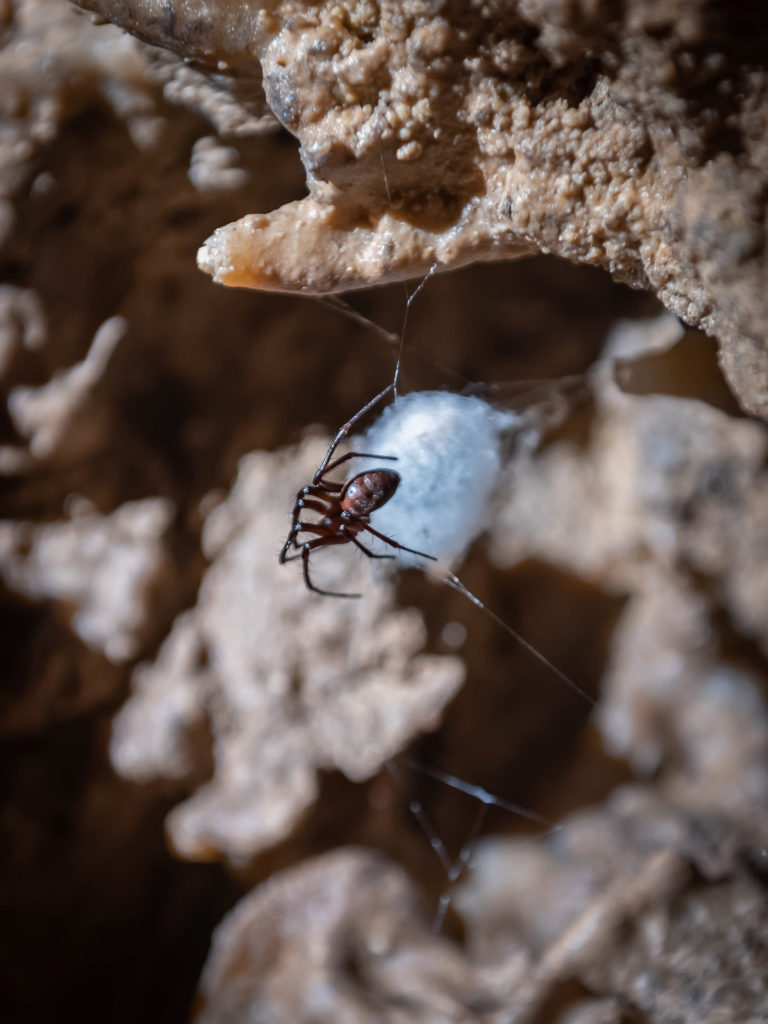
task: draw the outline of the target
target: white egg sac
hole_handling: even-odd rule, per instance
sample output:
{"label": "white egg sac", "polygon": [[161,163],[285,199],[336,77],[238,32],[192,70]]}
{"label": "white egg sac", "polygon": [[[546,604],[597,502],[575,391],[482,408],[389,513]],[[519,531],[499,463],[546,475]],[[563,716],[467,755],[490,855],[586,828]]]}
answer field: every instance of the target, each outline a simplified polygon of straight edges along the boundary
{"label": "white egg sac", "polygon": [[[397,471],[401,479],[393,497],[371,515],[370,524],[380,533],[408,547],[446,561],[458,559],[487,525],[491,497],[501,469],[501,433],[518,422],[516,415],[497,410],[479,398],[434,391],[409,393],[387,407],[362,440],[354,442],[357,450],[397,458],[396,462],[364,458],[354,460],[352,473],[378,468]],[[366,533],[360,539],[378,553],[393,553],[405,566],[424,566],[426,559],[383,545]]]}

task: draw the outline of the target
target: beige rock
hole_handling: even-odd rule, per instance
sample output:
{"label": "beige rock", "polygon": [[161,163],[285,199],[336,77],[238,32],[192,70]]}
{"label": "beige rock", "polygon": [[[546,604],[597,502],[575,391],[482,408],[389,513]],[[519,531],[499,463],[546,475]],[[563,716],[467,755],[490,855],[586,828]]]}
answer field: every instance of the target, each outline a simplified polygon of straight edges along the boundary
{"label": "beige rock", "polygon": [[8,399],[8,407],[11,418],[20,434],[29,439],[29,452],[37,459],[44,459],[52,455],[65,439],[69,449],[81,449],[96,441],[92,422],[78,432],[76,420],[88,401],[93,390],[103,376],[113,351],[126,332],[127,324],[123,317],[112,317],[101,325],[84,360],[65,371],[61,371],[41,387],[18,387],[11,390]]}
{"label": "beige rock", "polygon": [[418,895],[401,870],[373,852],[360,848],[343,848],[276,876],[241,902],[217,929],[200,988],[201,1011],[194,1018],[197,1024],[250,1019],[335,1021],[339,1024],[373,1024],[384,1019],[395,1024],[419,1021],[463,1022],[487,998],[458,949],[444,939],[429,932],[418,909]]}
{"label": "beige rock", "polygon": [[629,361],[671,347],[680,329],[670,317],[642,325],[625,325],[616,331],[596,376],[599,413],[589,449],[582,453],[569,441],[550,445],[542,454],[510,464],[507,487],[501,496],[492,549],[494,559],[505,566],[529,556],[543,557],[618,590],[641,590],[643,572],[651,565],[672,569],[682,557],[689,566],[708,576],[739,625],[764,646],[768,632],[764,594],[766,577],[759,553],[768,541],[765,464],[768,436],[761,424],[733,417],[707,403],[659,394],[635,395],[622,390],[615,381],[616,361]]}
{"label": "beige rock", "polygon": [[86,644],[101,651],[113,662],[129,661],[140,648],[146,628],[146,599],[148,588],[166,566],[163,537],[173,513],[173,505],[166,500],[157,498],[125,504],[110,516],[101,516],[85,502],[71,501],[72,515],[69,521],[45,524],[7,521],[0,523],[0,576],[10,589],[36,599],[51,598],[73,607],[71,626]]}
{"label": "beige rock", "polygon": [[447,4],[436,8],[420,3],[340,4],[332,0],[306,8],[288,0],[260,4],[172,5],[173,17],[157,18],[154,0],[82,0],[83,5],[164,46],[262,84],[272,111],[300,142],[310,195],[272,213],[248,216],[217,230],[199,251],[199,266],[225,284],[285,291],[328,292],[421,275],[432,264],[450,268],[478,260],[508,258],[539,250],[604,267],[619,280],[654,291],[671,311],[720,338],[724,369],[746,408],[764,416],[768,358],[765,341],[768,283],[765,236],[767,80],[760,58],[768,39],[768,24],[757,8],[733,16],[700,0],[663,8],[650,0],[634,0],[616,13],[600,4],[534,3]]}
{"label": "beige rock", "polygon": [[[0,988],[35,1016],[99,1016],[118,990],[124,1017],[140,1017],[150,1005],[186,1017],[205,931],[249,885],[258,883],[228,955],[225,925],[205,990],[211,1014],[254,1007],[278,1021],[316,1014],[437,1019],[614,1024],[629,1012],[648,1021],[764,1021],[765,710],[765,433],[723,400],[707,405],[716,370],[708,340],[670,319],[620,330],[598,369],[595,396],[537,450],[512,457],[489,548],[480,541],[459,571],[480,597],[599,699],[593,715],[462,596],[412,574],[371,583],[369,612],[306,595],[298,567],[275,565],[294,490],[318,464],[310,442],[289,448],[311,422],[330,432],[390,379],[389,350],[314,303],[214,287],[194,269],[194,250],[216,226],[299,199],[304,179],[293,138],[267,131],[260,65],[249,48],[204,75],[211,6],[152,7],[154,38],[173,46],[173,25],[201,45],[192,64],[88,21],[59,1],[0,0],[0,197],[6,392],[39,395],[83,361],[99,324],[119,313],[132,325],[43,462],[32,457],[7,413],[1,442],[21,460],[2,482],[6,571],[2,584],[3,865],[0,900],[12,939],[0,964]],[[528,3],[506,11],[520,47],[500,38],[493,72],[461,65],[469,80],[499,82],[531,122],[478,129],[482,107],[462,108],[461,142],[482,141],[475,167],[488,188],[508,172],[513,201],[503,252],[542,246],[662,285],[688,317],[743,323],[728,372],[759,399],[762,312],[756,300],[765,153],[760,23],[740,28],[746,5],[652,4]],[[460,188],[467,165],[450,166],[450,145],[414,131],[455,115],[442,101],[470,93],[438,91],[435,110],[406,102],[390,116],[413,121],[414,137],[362,143],[345,168],[322,145],[357,132],[342,91],[371,89],[373,118],[390,56],[441,41],[424,9],[424,33],[391,44],[393,21],[349,39],[351,52],[321,52],[348,28],[304,23],[327,10],[273,6],[265,44],[321,44],[282,71],[314,83],[318,129],[296,108],[313,173],[307,203],[268,217],[287,282],[408,269],[421,253],[483,254],[492,213],[481,194],[451,205],[436,185]],[[406,344],[406,385],[453,387],[585,370],[615,319],[657,314],[650,298],[621,289],[593,268],[540,257],[433,277],[413,308]],[[525,803],[562,827],[534,838],[496,805],[483,820],[497,851],[472,840],[481,805],[409,767],[439,765],[470,783]],[[634,206],[647,221],[610,221],[610,188],[624,176],[639,122],[651,140],[633,170],[650,191]],[[451,861],[464,844],[474,863],[465,900],[407,809],[417,799]],[[348,548],[316,557],[317,579],[354,586],[374,568]],[[463,948],[427,934],[439,899],[461,906]],[[152,537],[120,517],[139,498],[175,510]],[[392,327],[402,322],[402,291],[355,297],[368,314]],[[171,839],[190,856],[228,857],[226,870],[169,859],[161,827],[173,805]],[[135,690],[113,732],[117,776],[105,757],[109,727],[132,677]],[[443,727],[370,779],[375,766],[441,719]],[[253,7],[229,6],[225,26],[256,32]],[[472,20],[469,7],[455,54],[472,62]],[[279,239],[306,210],[306,246]],[[129,642],[129,662],[107,660],[111,638]],[[271,80],[272,101],[290,115],[291,94]],[[516,147],[515,163],[488,155],[508,137]],[[478,234],[450,236],[466,209]],[[55,402],[27,439],[55,426]],[[338,123],[324,103],[339,89]],[[237,459],[252,450],[236,491]],[[124,566],[147,568],[144,586]]]}
{"label": "beige rock", "polygon": [[46,339],[46,328],[45,321],[38,297],[34,292],[9,285],[0,285],[0,379],[4,378],[20,349],[34,351],[42,347]]}
{"label": "beige rock", "polygon": [[207,517],[204,548],[212,563],[203,580],[196,608],[178,619],[156,662],[136,671],[133,696],[116,719],[112,743],[112,761],[121,773],[133,779],[185,775],[195,763],[189,745],[202,721],[210,727],[215,767],[212,779],[170,814],[169,831],[177,851],[193,859],[222,854],[240,862],[284,838],[317,796],[316,771],[336,768],[355,780],[367,779],[414,736],[437,725],[444,707],[462,683],[463,668],[459,659],[421,654],[426,634],[418,611],[395,608],[391,579],[368,580],[371,564],[349,547],[318,552],[313,561],[313,577],[332,589],[365,590],[361,601],[320,598],[306,589],[298,563],[279,566],[275,541],[287,527],[285,497],[310,478],[326,449],[315,440],[282,457],[257,452],[244,459],[230,497]]}

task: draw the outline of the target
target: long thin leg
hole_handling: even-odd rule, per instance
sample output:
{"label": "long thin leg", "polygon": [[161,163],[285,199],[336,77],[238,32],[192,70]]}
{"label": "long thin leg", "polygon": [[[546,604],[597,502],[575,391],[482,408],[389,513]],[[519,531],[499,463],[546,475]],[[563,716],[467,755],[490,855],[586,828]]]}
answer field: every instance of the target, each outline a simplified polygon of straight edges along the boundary
{"label": "long thin leg", "polygon": [[[341,440],[348,434],[355,424],[393,390],[394,385],[390,384],[371,400],[340,428],[328,449],[320,466],[314,475],[312,484],[300,491],[293,512],[291,528],[279,558],[281,564],[288,560],[287,553],[295,539],[296,533],[295,528],[297,524],[301,509],[297,502],[306,494],[315,494],[322,497],[322,493],[339,494],[343,488],[343,483],[324,482],[323,478],[328,469],[332,457]],[[333,463],[339,465],[353,457],[355,453],[351,453]],[[384,456],[374,457],[390,460],[396,457]]]}
{"label": "long thin leg", "polygon": [[338,445],[360,419],[363,417],[383,399],[388,394],[393,391],[393,384],[390,384],[378,394],[362,408],[348,421],[339,429],[313,479],[313,483],[316,483],[323,475]]}
{"label": "long thin leg", "polygon": [[337,494],[341,492],[344,486],[344,482],[327,482],[319,481],[310,485],[306,485],[297,495],[297,500],[306,494],[312,494],[322,498],[326,495]]}
{"label": "long thin leg", "polygon": [[296,529],[298,522],[298,517],[301,510],[296,504],[292,514],[292,523],[286,540],[279,556],[279,563],[283,564],[290,559],[287,554],[293,542],[295,545]]}
{"label": "long thin leg", "polygon": [[[350,452],[328,464],[322,475],[332,471],[340,465],[354,458],[372,458],[391,461],[397,461],[399,457],[393,456],[388,456],[375,453],[355,452]],[[318,479],[316,474],[315,480],[317,483]]]}
{"label": "long thin leg", "polygon": [[330,538],[320,537],[313,541],[307,542],[303,547],[301,557],[302,557],[304,581],[308,589],[321,595],[343,598],[349,598],[356,599],[361,597],[361,594],[352,594],[328,591],[317,587],[312,583],[309,573],[309,555],[314,548],[323,545],[338,543],[344,543],[349,539],[345,537],[336,539]]}
{"label": "long thin leg", "polygon": [[[306,524],[298,523],[291,538],[299,553],[283,557],[283,562],[290,562],[302,557],[304,547],[310,544],[310,550],[321,547],[345,543],[354,539],[350,537],[337,535],[332,527],[328,527],[321,524]],[[295,537],[302,532],[318,535],[312,541],[298,542]]]}
{"label": "long thin leg", "polygon": [[293,526],[279,559],[281,564],[292,561],[301,556],[300,554],[288,556],[287,552],[291,543],[297,548],[302,548],[307,543],[311,543],[315,546],[321,546],[314,541],[298,543],[297,536],[302,532],[315,534],[317,540],[326,545],[342,543],[346,543],[350,538],[344,535],[338,537],[333,528],[319,523],[306,523],[296,522]]}
{"label": "long thin leg", "polygon": [[288,555],[282,560],[282,563],[288,563],[296,560],[302,557],[302,548],[296,554]]}
{"label": "long thin leg", "polygon": [[279,556],[279,563],[283,564],[287,561],[292,560],[286,555],[292,544],[297,547],[296,536],[298,532],[297,528],[299,524],[299,517],[303,507],[299,503],[300,499],[298,496],[292,512],[292,520],[288,535]]}
{"label": "long thin leg", "polygon": [[438,560],[435,556],[407,547],[392,539],[382,534],[369,525],[367,525],[363,528],[387,544],[397,549],[436,561]]}
{"label": "long thin leg", "polygon": [[329,511],[326,503],[319,499],[310,497],[298,499],[297,504],[300,512],[306,509],[319,512],[325,514]]}
{"label": "long thin leg", "polygon": [[[369,557],[373,559],[395,559],[397,556],[390,554],[379,554],[374,552],[364,545],[354,536],[348,535],[341,539],[335,540],[326,539],[328,536],[324,527],[313,530],[311,524],[307,524],[307,532],[316,532],[321,534],[318,539],[323,542],[314,546],[318,547],[332,543],[343,543],[346,541],[350,541],[358,548]],[[302,557],[304,544],[300,546],[303,549],[296,554],[284,557],[284,562],[290,562]],[[306,542],[312,544],[315,542]]]}
{"label": "long thin leg", "polygon": [[425,286],[430,277],[434,274],[438,266],[436,261],[430,267],[419,284],[412,292],[408,293],[406,285],[406,305],[400,335],[400,344],[397,356],[392,387],[395,403],[397,400],[397,390],[403,353],[405,344],[408,318],[412,304],[416,298]]}
{"label": "long thin leg", "polygon": [[353,544],[362,551],[369,557],[375,559],[393,559],[397,556],[390,554],[379,554],[375,553],[363,545],[355,536],[350,538]]}
{"label": "long thin leg", "polygon": [[330,530],[320,524],[301,523],[298,517],[301,511],[307,509],[325,514],[328,510],[325,504],[315,499],[299,499],[296,506],[291,527],[279,559],[280,564],[292,561],[299,557],[301,553],[289,556],[287,553],[292,545],[297,548],[302,547],[297,538],[301,532],[308,532],[327,536]]}
{"label": "long thin leg", "polygon": [[298,547],[296,540],[297,530],[300,514],[304,508],[309,508],[324,514],[330,511],[325,503],[329,500],[325,495],[340,491],[343,485],[328,484],[306,485],[297,494],[292,513],[292,519],[290,529],[279,558],[279,563],[282,564],[289,560],[287,553],[292,543]]}

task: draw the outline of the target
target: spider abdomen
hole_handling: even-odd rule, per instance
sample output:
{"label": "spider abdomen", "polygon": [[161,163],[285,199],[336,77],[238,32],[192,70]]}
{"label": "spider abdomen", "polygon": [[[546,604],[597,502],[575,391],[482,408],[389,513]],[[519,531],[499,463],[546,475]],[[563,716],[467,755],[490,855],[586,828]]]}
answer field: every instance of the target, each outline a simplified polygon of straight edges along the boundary
{"label": "spider abdomen", "polygon": [[374,469],[357,474],[347,482],[340,496],[341,510],[355,517],[368,516],[387,502],[394,494],[400,482],[400,475],[391,469]]}

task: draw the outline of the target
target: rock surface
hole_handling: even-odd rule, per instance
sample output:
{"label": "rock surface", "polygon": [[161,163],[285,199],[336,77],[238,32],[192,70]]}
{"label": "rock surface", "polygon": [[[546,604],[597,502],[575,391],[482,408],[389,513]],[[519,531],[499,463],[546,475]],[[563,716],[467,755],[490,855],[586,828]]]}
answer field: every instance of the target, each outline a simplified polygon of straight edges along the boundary
{"label": "rock surface", "polygon": [[291,0],[210,5],[172,3],[158,20],[153,0],[80,0],[82,5],[180,54],[261,86],[276,118],[299,139],[310,195],[270,213],[250,214],[216,231],[199,252],[200,267],[225,284],[278,290],[329,292],[423,274],[431,264],[448,267],[542,251],[604,267],[617,279],[654,292],[671,311],[721,340],[723,368],[746,408],[764,417],[768,411],[766,191],[768,123],[768,12],[754,4],[743,9],[703,0],[665,5],[643,0],[623,4],[555,2],[421,3],[340,4],[333,0],[306,7]]}
{"label": "rock surface", "polygon": [[[766,514],[765,426],[741,415],[717,367],[714,343],[584,260],[651,290],[717,335],[742,403],[759,404],[762,326],[764,132],[761,23],[722,4],[566,4],[505,4],[495,39],[479,6],[441,36],[433,6],[365,7],[227,5],[150,8],[120,4],[121,17],[164,52],[86,17],[62,0],[0,0],[0,389],[1,906],[8,936],[0,962],[0,1018],[18,1022],[228,1019],[361,1021],[758,1022],[765,1010]],[[389,382],[405,303],[399,287],[354,295],[362,320],[296,297],[218,288],[194,266],[200,241],[252,210],[273,234],[306,223],[292,267],[287,244],[270,249],[289,289],[309,273],[318,288],[413,273],[436,253],[484,260],[500,237],[503,255],[545,246],[574,260],[541,256],[432,276],[409,311],[401,388],[475,393],[522,417],[525,430],[503,450],[501,487],[481,511],[490,528],[455,571],[495,618],[417,571],[386,575],[348,546],[312,555],[317,581],[365,590],[359,603],[309,595],[297,564],[277,565],[297,487],[310,479],[333,432]],[[644,221],[611,221],[612,181],[634,193]],[[454,125],[465,161],[450,162],[451,137],[395,138],[406,127]],[[385,106],[386,90],[417,89],[432,83],[434,104]],[[305,148],[279,126],[260,83],[269,54],[299,103],[273,77],[265,92]],[[518,632],[596,702],[581,699],[504,629]],[[370,88],[369,137],[349,119],[351,92]],[[493,208],[496,200],[529,187],[525,204]],[[317,121],[310,121],[306,78],[313,74]],[[506,105],[530,117],[495,125]],[[335,145],[358,132],[351,158]],[[506,138],[517,156],[491,154]]]}
{"label": "rock surface", "polygon": [[298,565],[279,566],[273,541],[285,528],[285,495],[295,493],[318,465],[327,445],[313,442],[279,460],[264,452],[244,458],[230,497],[210,514],[203,531],[203,549],[212,563],[203,579],[196,607],[178,619],[155,663],[137,670],[134,694],[114,721],[112,761],[122,774],[140,781],[159,775],[184,775],[190,770],[189,732],[207,720],[213,743],[214,772],[211,780],[186,803],[175,809],[168,822],[170,838],[181,855],[198,859],[220,855],[244,862],[286,837],[318,795],[316,771],[337,769],[358,782],[371,776],[415,736],[438,725],[442,709],[463,681],[464,668],[457,658],[419,655],[427,637],[417,610],[396,610],[392,582],[366,586],[352,547],[322,552],[312,573],[328,588],[366,591],[364,601],[320,600],[305,587]]}

